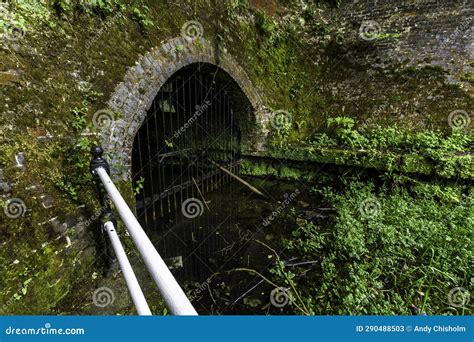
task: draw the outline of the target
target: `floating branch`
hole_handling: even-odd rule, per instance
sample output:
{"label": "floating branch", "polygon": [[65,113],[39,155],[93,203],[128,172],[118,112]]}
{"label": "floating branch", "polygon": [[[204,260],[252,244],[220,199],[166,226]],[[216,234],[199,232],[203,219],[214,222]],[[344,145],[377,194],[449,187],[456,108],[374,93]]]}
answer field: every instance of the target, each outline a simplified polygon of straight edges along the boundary
{"label": "floating branch", "polygon": [[266,198],[268,198],[268,196],[264,194],[256,188],[244,180],[225,168],[215,162],[211,160],[209,160],[212,164],[216,166],[223,171],[232,177],[237,180],[244,185],[254,192]]}
{"label": "floating branch", "polygon": [[205,198],[204,197],[195,179],[194,178],[193,176],[192,179],[202,199],[205,205],[210,212],[210,209]]}

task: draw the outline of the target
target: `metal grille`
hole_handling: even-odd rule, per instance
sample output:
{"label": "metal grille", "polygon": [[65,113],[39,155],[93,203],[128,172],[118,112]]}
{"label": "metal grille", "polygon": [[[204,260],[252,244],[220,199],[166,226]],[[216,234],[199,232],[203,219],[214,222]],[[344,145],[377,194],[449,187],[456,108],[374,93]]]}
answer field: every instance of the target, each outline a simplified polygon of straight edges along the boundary
{"label": "metal grille", "polygon": [[239,175],[240,134],[234,113],[233,104],[226,90],[226,82],[218,81],[218,69],[204,68],[199,64],[199,68],[185,68],[173,75],[160,90],[135,138],[132,157],[133,171],[133,184],[136,189],[143,185],[136,195],[137,215],[139,220],[164,258],[172,258],[169,263],[177,276],[202,280],[211,274],[216,268],[212,261],[215,252],[227,245],[224,231],[220,230],[221,224],[235,218],[232,212],[222,209],[223,204],[216,192],[224,191],[223,184],[228,183],[225,187],[226,201],[232,201],[232,194],[236,185],[229,181],[231,177],[222,168]]}

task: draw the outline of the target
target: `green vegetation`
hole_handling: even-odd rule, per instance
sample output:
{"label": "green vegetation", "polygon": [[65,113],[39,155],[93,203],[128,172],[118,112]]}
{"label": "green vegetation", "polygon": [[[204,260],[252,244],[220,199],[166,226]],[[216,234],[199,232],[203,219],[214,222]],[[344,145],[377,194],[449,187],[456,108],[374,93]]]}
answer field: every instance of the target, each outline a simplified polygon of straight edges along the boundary
{"label": "green vegetation", "polygon": [[474,85],[474,73],[467,73],[465,74],[460,78],[464,81],[468,82],[472,85]]}
{"label": "green vegetation", "polygon": [[123,9],[125,6],[124,2],[119,0],[82,0],[78,1],[68,0],[53,0],[52,6],[60,13],[64,13],[69,14],[75,10],[83,12],[89,14],[96,14],[107,15],[113,12],[118,9],[119,10]]}
{"label": "green vegetation", "polygon": [[142,177],[140,177],[137,181],[133,190],[134,195],[138,195],[144,187],[144,182],[146,180]]}
{"label": "green vegetation", "polygon": [[132,3],[122,0],[82,0],[78,1],[72,0],[35,1],[25,0],[16,0],[11,2],[10,6],[10,10],[5,9],[4,14],[0,16],[0,29],[13,30],[31,31],[37,29],[39,25],[44,24],[53,29],[60,31],[61,20],[69,21],[73,17],[79,15],[84,15],[92,17],[96,16],[103,18],[118,13],[127,14],[144,28],[152,27],[154,24],[149,15],[149,7],[145,5],[144,0],[135,1]]}
{"label": "green vegetation", "polygon": [[142,27],[146,28],[153,27],[154,23],[148,16],[149,7],[144,5],[139,7],[135,7],[132,9],[132,13],[135,19]]}
{"label": "green vegetation", "polygon": [[333,187],[314,190],[323,195],[328,204],[336,209],[335,217],[327,224],[323,225],[300,219],[292,234],[284,240],[286,258],[296,257],[300,260],[315,260],[317,265],[308,271],[305,267],[288,268],[280,260],[273,269],[274,281],[281,286],[290,288],[293,300],[290,311],[295,313],[332,314],[411,314],[410,309],[413,305],[421,312],[429,314],[472,314],[472,304],[459,305],[449,294],[452,289],[460,287],[472,293],[473,285],[472,270],[474,266],[474,205],[472,188],[464,186],[433,184],[409,180],[405,184],[387,183],[378,186],[371,181],[355,179],[342,180],[341,190]]}
{"label": "green vegetation", "polygon": [[[358,99],[357,108],[348,108],[353,100],[344,89],[334,90],[343,83],[356,90],[359,85],[349,83],[372,69],[342,58],[347,47],[341,39],[345,34],[334,21],[313,20],[319,12],[316,2],[289,2],[284,15],[255,8],[248,1],[210,2],[181,2],[106,0],[12,0],[0,14],[0,32],[24,37],[16,40],[1,40],[2,72],[14,70],[18,76],[0,86],[2,137],[0,164],[9,183],[14,183],[13,196],[24,199],[28,210],[24,218],[2,220],[2,239],[15,247],[0,253],[0,297],[2,314],[20,313],[25,314],[80,313],[90,302],[100,268],[94,249],[80,245],[90,233],[98,232],[97,225],[90,226],[78,239],[81,250],[65,249],[65,237],[55,231],[50,219],[57,216],[60,225],[68,218],[88,217],[98,205],[88,168],[90,146],[98,141],[80,135],[86,128],[95,133],[91,120],[93,113],[104,108],[110,94],[139,56],[168,39],[179,36],[181,26],[188,20],[199,20],[204,26],[204,37],[232,54],[261,92],[265,106],[287,110],[293,115],[293,122],[274,132],[271,155],[299,160],[377,168],[393,172],[397,170],[452,178],[473,179],[472,137],[459,130],[448,134],[436,131],[406,130],[414,123],[429,121],[423,128],[445,127],[447,114],[455,108],[470,108],[471,103],[462,89],[445,85],[442,71],[435,69],[375,70],[374,77],[360,86],[368,96]],[[459,241],[461,214],[454,203],[436,198],[429,200],[413,194],[411,186],[397,194],[386,189],[374,195],[387,198],[387,208],[406,214],[388,198],[400,199],[400,203],[415,208],[410,227],[421,232],[420,223],[433,223],[438,235],[421,236],[424,248],[430,243],[439,247],[443,230],[434,223],[442,221],[441,214],[451,215],[456,229],[451,241]],[[333,236],[342,255],[325,257],[330,279],[331,263],[343,261],[355,266],[354,252],[361,252],[362,267],[368,267],[370,258],[366,251],[375,244],[375,232],[361,245],[343,247],[343,237],[351,222],[362,218],[344,215],[346,209],[337,200],[351,194],[335,192],[331,198],[338,206],[340,228]],[[343,113],[360,119],[373,112],[374,104],[387,102],[396,108],[418,96],[423,99],[432,94],[434,88],[439,96],[414,108],[420,115],[399,120],[400,127],[390,128],[392,114],[381,110],[375,117],[382,126],[361,127],[353,118],[327,118]],[[463,284],[462,265],[450,272],[441,263],[454,253],[449,245],[444,257],[434,254],[432,266],[444,272],[443,279],[452,279],[444,286],[434,282],[427,292],[424,310],[438,310],[445,295],[437,295],[435,290]],[[300,179],[301,171],[291,166],[261,165],[248,164],[248,172],[264,176],[270,174],[287,179]],[[422,285],[430,283],[428,252],[419,255],[421,262],[411,278],[399,278],[405,282],[416,277]],[[134,191],[141,191],[141,182],[133,189],[129,182],[119,182],[118,186],[126,199],[132,200]],[[14,168],[17,152],[25,152],[27,167],[26,173]],[[44,210],[39,198],[44,192],[54,197],[54,208]],[[406,292],[390,302],[410,301],[419,305],[417,294]],[[331,246],[330,231],[326,229],[323,237],[308,237],[308,243],[323,239],[324,248]],[[291,252],[297,254],[307,247],[296,245],[299,239],[294,239],[294,246],[288,243]],[[351,236],[366,233],[363,223],[355,225]],[[307,221],[296,234],[310,234],[313,229]],[[361,283],[363,294],[371,295],[372,283]],[[307,301],[320,300],[310,292],[303,292]],[[316,311],[314,304],[305,302],[305,312]],[[346,297],[358,278],[347,283]],[[433,214],[431,218],[416,213],[423,209]],[[307,169],[303,179],[310,180],[315,176]],[[331,304],[338,305],[335,291],[331,296]],[[378,303],[374,310],[387,309],[387,305]],[[38,193],[26,189],[33,185],[39,186]],[[339,7],[341,0],[327,0],[331,4]],[[153,311],[158,313],[162,305],[157,301]],[[393,241],[388,241],[395,251],[399,246]],[[359,278],[366,274],[363,269],[356,272]],[[415,243],[410,240],[405,243],[411,248]],[[74,243],[74,230],[68,230]],[[425,266],[426,277],[419,271]],[[38,139],[51,134],[52,138]],[[77,208],[85,206],[84,212]]]}
{"label": "green vegetation", "polygon": [[276,130],[270,144],[273,149],[272,156],[300,160],[312,160],[320,162],[371,167],[391,172],[397,170],[411,173],[434,174],[448,178],[458,177],[466,179],[474,179],[473,156],[470,154],[474,147],[473,136],[465,128],[453,129],[450,134],[443,133],[439,131],[415,132],[399,127],[363,126],[356,127],[355,119],[344,117],[334,117],[327,119],[327,132],[317,133],[305,141],[291,143]]}
{"label": "green vegetation", "polygon": [[[76,220],[91,218],[99,205],[89,170],[90,147],[98,142],[95,135],[80,135],[85,132],[98,133],[91,120],[96,111],[105,109],[106,97],[123,77],[126,67],[134,64],[140,53],[156,45],[169,34],[167,30],[157,31],[156,23],[179,28],[186,20],[181,16],[174,16],[176,7],[165,4],[153,4],[153,8],[145,1],[100,0],[74,1],[64,0],[46,1],[16,0],[1,4],[0,19],[0,33],[4,33],[0,42],[1,71],[15,70],[15,78],[3,79],[0,96],[4,100],[0,112],[0,122],[2,146],[0,150],[0,167],[4,172],[4,180],[16,184],[11,196],[24,200],[27,210],[25,215],[17,219],[1,218],[2,243],[14,245],[13,252],[5,250],[0,255],[0,297],[2,314],[20,313],[27,314],[79,313],[89,306],[91,295],[101,277],[97,277],[104,261],[95,254],[100,251],[89,243],[101,240],[94,236],[99,230],[96,222],[77,231],[69,225],[65,234],[57,231],[65,222],[75,224]],[[15,154],[25,152],[27,167],[25,173],[15,168]],[[129,182],[116,182],[126,199],[133,199],[133,190]],[[53,207],[46,210],[42,207],[40,198],[45,193],[53,198]],[[150,41],[145,39],[150,30],[155,30]],[[67,241],[65,235],[72,240],[72,246],[65,248]],[[143,44],[128,43],[142,40]],[[34,185],[36,190],[29,190]]]}

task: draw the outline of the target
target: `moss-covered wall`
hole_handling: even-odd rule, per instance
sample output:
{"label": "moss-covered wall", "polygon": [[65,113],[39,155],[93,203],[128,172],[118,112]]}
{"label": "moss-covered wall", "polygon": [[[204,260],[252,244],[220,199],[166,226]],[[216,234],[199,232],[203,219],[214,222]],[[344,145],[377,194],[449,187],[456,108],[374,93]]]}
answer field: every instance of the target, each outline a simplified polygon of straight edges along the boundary
{"label": "moss-covered wall", "polygon": [[[20,200],[20,216],[0,214],[0,314],[31,313],[82,312],[91,306],[92,294],[100,283],[102,267],[100,236],[94,214],[98,207],[88,170],[89,148],[98,138],[92,120],[95,112],[103,109],[117,85],[123,81],[127,70],[146,53],[166,40],[180,35],[183,24],[196,19],[203,27],[203,37],[219,48],[227,50],[248,75],[269,111],[284,110],[290,114],[291,120],[283,133],[278,130],[271,138],[299,142],[328,129],[326,122],[329,117],[344,116],[365,120],[367,125],[381,124],[386,127],[396,123],[408,129],[449,131],[448,115],[458,109],[463,116],[472,109],[471,84],[472,63],[465,46],[466,33],[460,23],[472,14],[466,4],[444,1],[418,1],[412,7],[383,2],[358,1],[356,16],[353,3],[343,1],[338,9],[331,1],[127,1],[111,0],[102,2],[57,0],[51,1],[15,0],[3,5],[0,12],[0,129],[0,178],[2,207],[7,208],[14,198]],[[363,40],[358,31],[363,20],[372,20],[371,15],[378,17],[381,30]],[[439,47],[450,49],[451,57],[438,63]],[[120,185],[128,200],[132,200],[132,188],[127,181]],[[436,30],[430,25],[431,20],[442,24]],[[400,55],[407,55],[408,62],[397,60]]]}

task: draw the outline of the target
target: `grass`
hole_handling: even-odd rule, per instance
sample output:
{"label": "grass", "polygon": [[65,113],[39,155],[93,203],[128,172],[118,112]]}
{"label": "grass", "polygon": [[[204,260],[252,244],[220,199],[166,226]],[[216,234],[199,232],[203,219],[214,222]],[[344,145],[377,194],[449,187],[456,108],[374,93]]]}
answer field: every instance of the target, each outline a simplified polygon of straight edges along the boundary
{"label": "grass", "polygon": [[[330,224],[324,226],[305,220],[293,229],[293,236],[284,239],[286,257],[296,257],[302,260],[318,260],[317,266],[309,270],[302,268],[291,272],[280,263],[275,266],[273,281],[288,286],[288,271],[292,274],[293,281],[311,313],[323,315],[330,314],[406,315],[414,312],[435,315],[445,314],[464,315],[472,314],[472,306],[468,301],[468,294],[472,293],[474,254],[473,242],[474,218],[472,188],[460,185],[447,185],[414,181],[402,184],[388,183],[377,185],[370,181],[355,179],[343,181],[342,191],[332,187],[319,190],[328,202],[338,211]],[[288,309],[294,313],[302,313],[295,305]]]}

